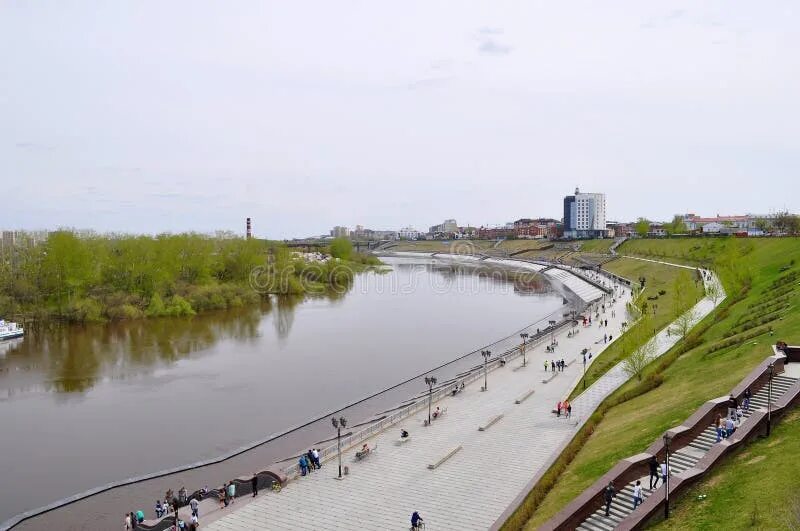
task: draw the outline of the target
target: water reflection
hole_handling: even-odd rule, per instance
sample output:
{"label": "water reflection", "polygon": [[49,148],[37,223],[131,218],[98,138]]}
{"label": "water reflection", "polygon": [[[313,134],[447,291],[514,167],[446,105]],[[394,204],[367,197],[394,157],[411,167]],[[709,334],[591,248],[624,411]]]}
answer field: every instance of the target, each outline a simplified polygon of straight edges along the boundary
{"label": "water reflection", "polygon": [[19,396],[31,392],[84,393],[104,379],[121,379],[148,373],[208,349],[222,340],[248,341],[257,337],[263,316],[275,312],[275,329],[282,338],[288,337],[294,317],[295,308],[304,300],[304,296],[286,296],[264,301],[260,306],[205,314],[191,318],[168,318],[101,324],[79,325],[50,324],[31,328],[26,338],[0,342],[0,399]]}

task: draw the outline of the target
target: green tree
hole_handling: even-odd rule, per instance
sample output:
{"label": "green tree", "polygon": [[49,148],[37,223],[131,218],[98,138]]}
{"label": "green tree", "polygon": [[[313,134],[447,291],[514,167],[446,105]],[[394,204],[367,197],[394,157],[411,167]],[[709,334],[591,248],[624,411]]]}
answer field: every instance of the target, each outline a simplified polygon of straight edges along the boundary
{"label": "green tree", "polygon": [[352,242],[348,239],[344,238],[335,238],[330,245],[330,253],[333,257],[344,260],[349,260],[352,254],[353,250]]}
{"label": "green tree", "polygon": [[669,235],[680,234],[684,234],[687,232],[687,228],[683,220],[683,217],[679,215],[675,215],[672,221],[668,223],[664,224],[664,228]]}
{"label": "green tree", "polygon": [[646,236],[649,231],[650,225],[651,222],[645,218],[640,217],[634,225],[634,229],[639,236],[642,237]]}

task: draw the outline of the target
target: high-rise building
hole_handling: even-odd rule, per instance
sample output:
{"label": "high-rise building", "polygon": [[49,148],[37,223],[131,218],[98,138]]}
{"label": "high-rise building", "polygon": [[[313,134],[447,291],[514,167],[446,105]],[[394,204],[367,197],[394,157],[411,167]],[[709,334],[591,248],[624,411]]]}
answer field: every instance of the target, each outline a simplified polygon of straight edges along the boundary
{"label": "high-rise building", "polygon": [[335,226],[330,232],[331,236],[335,238],[343,237],[344,238],[348,238],[350,235],[348,228],[343,226]]}
{"label": "high-rise building", "polygon": [[606,208],[605,195],[601,193],[581,193],[576,186],[575,194],[564,197],[564,237],[581,238],[604,237],[606,233]]}

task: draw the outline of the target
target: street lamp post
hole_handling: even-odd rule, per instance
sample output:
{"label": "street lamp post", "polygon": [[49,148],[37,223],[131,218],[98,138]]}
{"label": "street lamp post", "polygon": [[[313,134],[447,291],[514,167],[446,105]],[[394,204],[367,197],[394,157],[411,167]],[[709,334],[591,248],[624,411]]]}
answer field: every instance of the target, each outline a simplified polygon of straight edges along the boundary
{"label": "street lamp post", "polygon": [[338,419],[334,417],[331,418],[331,421],[334,428],[337,429],[337,440],[338,462],[338,478],[342,480],[342,469],[341,446],[341,429],[346,427],[347,421],[343,416]]}
{"label": "street lamp post", "polygon": [[669,445],[671,441],[671,436],[669,432],[665,432],[663,437],[665,448],[665,460],[666,472],[664,480],[665,494],[665,519],[669,519],[669,479],[670,475],[669,454]]}
{"label": "street lamp post", "polygon": [[488,360],[491,355],[491,351],[487,350],[480,351],[484,359],[484,375],[485,381],[484,385],[483,390],[484,391],[488,390],[488,376],[487,378],[488,369],[487,371]]}
{"label": "street lamp post", "polygon": [[427,425],[430,426],[431,422],[431,417],[432,395],[432,390],[433,386],[437,383],[437,379],[434,377],[425,377],[425,382],[429,387],[429,400],[428,417],[428,421]]}
{"label": "street lamp post", "polygon": [[586,369],[587,358],[586,356],[587,352],[587,348],[582,351],[583,359],[583,388],[585,391],[586,387],[586,383],[585,379]]}
{"label": "street lamp post", "polygon": [[526,366],[526,343],[529,336],[529,334],[527,333],[522,333],[520,334],[522,341],[522,343],[520,348],[523,356],[523,367]]}
{"label": "street lamp post", "polygon": [[769,366],[768,396],[768,406],[767,425],[766,434],[769,438],[771,431],[771,413],[772,391],[772,386],[774,371],[774,361]]}

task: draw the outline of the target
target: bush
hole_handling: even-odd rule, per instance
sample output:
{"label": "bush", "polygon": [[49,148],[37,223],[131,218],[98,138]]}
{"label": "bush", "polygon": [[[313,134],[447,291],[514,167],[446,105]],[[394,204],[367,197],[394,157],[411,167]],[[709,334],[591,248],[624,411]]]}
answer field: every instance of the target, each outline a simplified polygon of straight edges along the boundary
{"label": "bush", "polygon": [[65,318],[72,322],[99,322],[104,320],[102,313],[102,308],[100,304],[97,300],[90,298],[86,298],[76,300],[70,303],[66,311]]}
{"label": "bush", "polygon": [[138,319],[143,317],[144,313],[137,307],[127,303],[121,304],[122,305],[108,307],[105,312],[110,320],[125,320]]}
{"label": "bush", "polygon": [[192,316],[196,314],[190,303],[185,299],[179,295],[174,295],[169,301],[166,307],[166,315],[177,317],[182,316]]}

